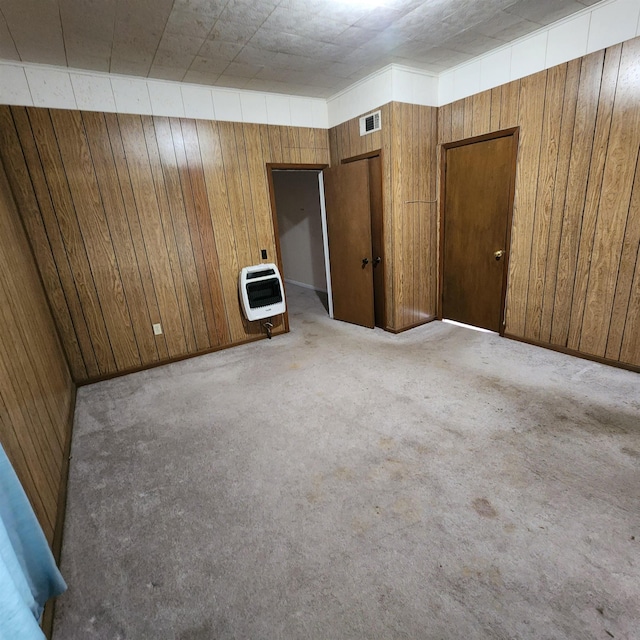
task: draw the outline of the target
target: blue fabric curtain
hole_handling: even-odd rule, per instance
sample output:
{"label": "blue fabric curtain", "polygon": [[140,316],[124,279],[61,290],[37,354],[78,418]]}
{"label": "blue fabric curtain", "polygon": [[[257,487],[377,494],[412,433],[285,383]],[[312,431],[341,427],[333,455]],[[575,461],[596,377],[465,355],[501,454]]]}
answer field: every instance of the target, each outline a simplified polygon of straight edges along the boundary
{"label": "blue fabric curtain", "polygon": [[45,637],[38,624],[46,601],[66,590],[66,585],[58,569],[43,532],[37,520],[25,493],[1,445],[0,448],[0,640],[41,640]]}

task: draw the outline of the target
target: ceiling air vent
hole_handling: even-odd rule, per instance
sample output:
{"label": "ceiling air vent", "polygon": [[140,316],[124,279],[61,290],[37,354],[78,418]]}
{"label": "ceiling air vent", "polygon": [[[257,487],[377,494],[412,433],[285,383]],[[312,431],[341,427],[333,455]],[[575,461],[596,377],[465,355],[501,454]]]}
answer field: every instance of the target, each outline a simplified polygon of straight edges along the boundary
{"label": "ceiling air vent", "polygon": [[381,129],[381,112],[380,110],[361,117],[359,121],[360,123],[360,135],[363,136]]}

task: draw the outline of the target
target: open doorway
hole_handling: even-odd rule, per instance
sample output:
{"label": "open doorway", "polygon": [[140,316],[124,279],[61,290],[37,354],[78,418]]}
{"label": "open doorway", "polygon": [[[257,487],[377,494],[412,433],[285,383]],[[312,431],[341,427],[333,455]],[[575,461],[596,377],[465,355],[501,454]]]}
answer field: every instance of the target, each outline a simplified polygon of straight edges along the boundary
{"label": "open doorway", "polygon": [[[286,286],[300,287],[312,292],[319,298],[327,314],[332,315],[326,224],[326,218],[324,212],[324,189],[322,179],[322,168],[272,167],[270,171],[274,225],[276,231],[279,250],[279,265]],[[292,298],[287,296],[288,305]]]}

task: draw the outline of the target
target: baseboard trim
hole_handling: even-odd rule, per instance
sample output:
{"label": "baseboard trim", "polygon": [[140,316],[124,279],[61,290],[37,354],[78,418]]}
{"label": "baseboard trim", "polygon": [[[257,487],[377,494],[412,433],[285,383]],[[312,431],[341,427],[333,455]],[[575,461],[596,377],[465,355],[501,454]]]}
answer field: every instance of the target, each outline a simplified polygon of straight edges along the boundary
{"label": "baseboard trim", "polygon": [[[139,367],[132,368],[77,382],[78,387],[96,383],[131,374],[186,360],[192,358],[212,353],[262,340],[267,339],[265,332],[260,334],[240,341],[218,346],[195,352],[178,356]],[[273,337],[290,332],[284,328],[284,324],[275,328],[273,332]]]}
{"label": "baseboard trim", "polygon": [[[66,425],[65,443],[63,453],[61,474],[58,495],[58,502],[52,547],[52,551],[57,564],[60,564],[66,510],[68,479],[73,426],[77,393],[77,386],[72,382],[73,387]],[[51,599],[46,603],[42,618],[41,627],[47,638],[51,640],[52,635],[55,610],[55,599]]]}
{"label": "baseboard trim", "polygon": [[551,350],[583,359],[592,361],[622,369],[628,370],[636,373],[640,373],[640,366],[625,363],[585,353],[565,347],[528,339],[511,334],[505,332],[504,337],[516,341]]}
{"label": "baseboard trim", "polygon": [[403,327],[398,329],[390,327],[385,327],[384,330],[393,334],[399,334],[406,331],[416,328],[437,320],[436,316],[423,320],[414,324]]}
{"label": "baseboard trim", "polygon": [[327,294],[327,290],[325,289],[315,287],[311,285],[290,279],[285,278],[284,281],[286,284],[290,284],[301,287],[307,289]]}

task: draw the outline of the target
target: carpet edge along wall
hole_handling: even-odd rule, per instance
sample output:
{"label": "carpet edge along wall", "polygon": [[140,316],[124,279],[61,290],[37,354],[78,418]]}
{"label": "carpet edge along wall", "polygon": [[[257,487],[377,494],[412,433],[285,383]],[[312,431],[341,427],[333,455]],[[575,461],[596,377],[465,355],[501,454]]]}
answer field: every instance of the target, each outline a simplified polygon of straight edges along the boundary
{"label": "carpet edge along wall", "polygon": [[[261,262],[261,249],[266,249],[270,258],[276,258],[266,171],[266,162],[329,163],[327,130],[93,112],[4,106],[0,108],[0,152],[37,261],[75,380],[81,383],[248,341],[260,335],[260,324],[245,322],[238,302],[237,279],[240,267]],[[163,334],[155,336],[151,325],[161,323]]]}

